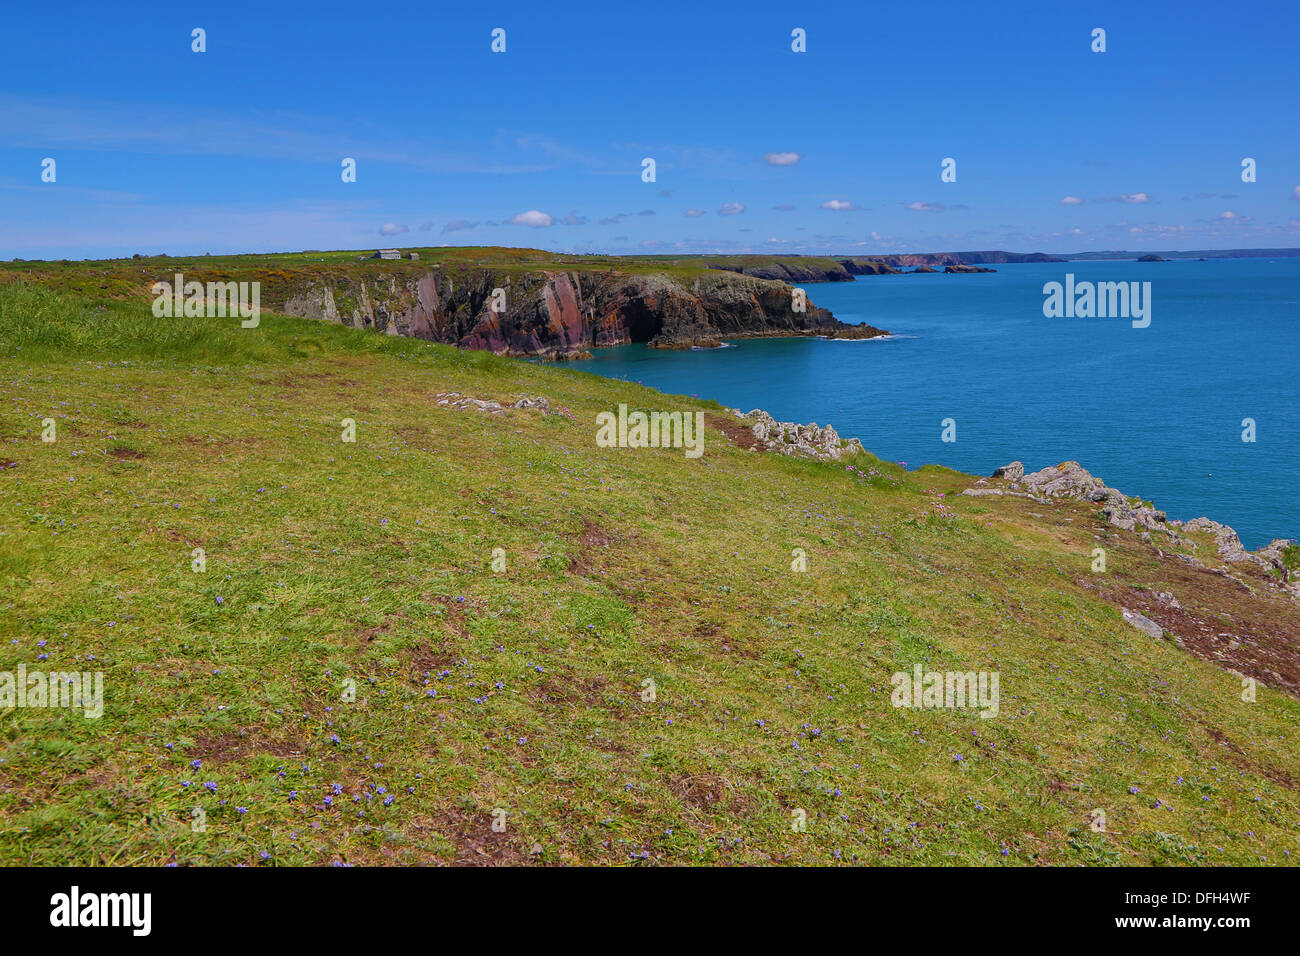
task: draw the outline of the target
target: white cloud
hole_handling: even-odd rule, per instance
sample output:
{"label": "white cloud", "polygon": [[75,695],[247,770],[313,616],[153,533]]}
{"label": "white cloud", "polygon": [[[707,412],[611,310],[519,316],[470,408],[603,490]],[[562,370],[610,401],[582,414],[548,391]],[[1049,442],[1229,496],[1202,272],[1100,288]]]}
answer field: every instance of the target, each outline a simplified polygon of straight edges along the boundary
{"label": "white cloud", "polygon": [[935,212],[940,211],[944,208],[942,204],[938,204],[917,201],[905,204],[905,208],[912,211],[918,211]]}
{"label": "white cloud", "polygon": [[382,225],[379,231],[382,235],[389,236],[399,235],[409,231],[407,225],[398,224],[389,222]]}
{"label": "white cloud", "polygon": [[1068,206],[1081,204],[1085,201],[1082,198],[1074,196],[1066,196],[1059,201],[1060,205]]}
{"label": "white cloud", "polygon": [[685,211],[685,216],[694,218],[695,217],[703,216],[705,214],[705,210],[692,208]]}
{"label": "white cloud", "polygon": [[852,210],[856,208],[853,203],[845,200],[834,199],[823,203],[821,208],[835,211]]}
{"label": "white cloud", "polygon": [[764,160],[768,165],[775,166],[792,166],[798,163],[802,157],[801,154],[794,152],[769,152],[764,155]]}
{"label": "white cloud", "polygon": [[1294,200],[1300,200],[1300,184],[1293,189],[1293,192],[1291,198]]}
{"label": "white cloud", "polygon": [[529,210],[513,217],[509,222],[514,225],[522,225],[534,228],[548,227],[554,225],[554,217],[537,210]]}
{"label": "white cloud", "polygon": [[1150,201],[1146,193],[1141,192],[1133,194],[1125,194],[1120,197],[1123,202],[1140,204],[1147,203]]}
{"label": "white cloud", "polygon": [[719,211],[719,215],[727,216],[740,214],[744,212],[746,208],[744,204],[736,202],[729,202],[723,204]]}

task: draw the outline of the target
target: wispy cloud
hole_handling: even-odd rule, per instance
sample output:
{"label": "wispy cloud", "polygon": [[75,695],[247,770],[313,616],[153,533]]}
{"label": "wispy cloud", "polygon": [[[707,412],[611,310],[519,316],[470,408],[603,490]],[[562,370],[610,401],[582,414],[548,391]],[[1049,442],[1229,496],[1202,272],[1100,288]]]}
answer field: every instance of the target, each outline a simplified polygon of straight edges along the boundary
{"label": "wispy cloud", "polygon": [[[54,151],[66,149],[169,155],[229,156],[328,163],[337,166],[345,156],[358,159],[358,182],[366,175],[366,163],[396,164],[428,171],[452,173],[508,174],[542,172],[564,165],[591,165],[594,159],[541,136],[499,130],[492,139],[500,148],[490,151],[444,149],[427,141],[412,139],[406,132],[352,116],[345,124],[334,117],[302,114],[283,110],[258,110],[249,115],[194,107],[180,111],[152,102],[120,102],[50,96],[34,97],[0,94],[0,114],[6,118],[0,135],[6,145]],[[147,122],[151,116],[166,116],[166,122]]]}
{"label": "wispy cloud", "polygon": [[794,152],[771,152],[764,154],[763,159],[768,165],[781,167],[796,165],[802,158],[801,154]]}

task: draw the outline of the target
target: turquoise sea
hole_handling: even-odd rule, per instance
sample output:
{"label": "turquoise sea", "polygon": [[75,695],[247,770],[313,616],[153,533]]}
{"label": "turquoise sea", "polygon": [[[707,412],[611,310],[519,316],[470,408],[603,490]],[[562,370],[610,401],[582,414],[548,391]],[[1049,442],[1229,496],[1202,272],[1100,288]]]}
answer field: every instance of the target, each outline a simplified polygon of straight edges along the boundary
{"label": "turquoise sea", "polygon": [[[1017,458],[1031,471],[1072,458],[1122,492],[1152,500],[1173,518],[1211,517],[1236,528],[1247,548],[1257,548],[1276,537],[1300,537],[1300,259],[1228,259],[1160,262],[1100,261],[995,266],[996,274],[863,276],[852,282],[807,285],[809,299],[849,323],[867,322],[892,332],[890,339],[846,341],[801,338],[737,340],[717,350],[659,351],[636,345],[605,349],[573,368],[646,384],[667,392],[709,398],[743,410],[762,407],[780,420],[832,424],[844,437],[857,436],[873,453],[913,468],[930,462],[981,475]],[[1067,271],[1078,281],[1151,281],[1151,326],[1134,329],[1128,319],[1043,317],[1044,282],[1064,282]],[[941,441],[945,418],[956,420],[956,442]],[[1255,420],[1256,441],[1242,441],[1244,418]]]}

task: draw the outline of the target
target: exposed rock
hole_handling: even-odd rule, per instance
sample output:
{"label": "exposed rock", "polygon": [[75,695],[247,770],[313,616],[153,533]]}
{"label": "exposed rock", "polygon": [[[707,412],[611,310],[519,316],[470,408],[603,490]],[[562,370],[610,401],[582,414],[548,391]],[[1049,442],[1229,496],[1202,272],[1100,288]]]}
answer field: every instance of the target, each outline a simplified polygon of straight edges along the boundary
{"label": "exposed rock", "polygon": [[1087,501],[1103,501],[1115,490],[1109,488],[1100,480],[1081,467],[1077,461],[1068,461],[1057,465],[1024,475],[1022,479],[1024,483],[1047,497],[1064,497]]}
{"label": "exposed rock", "polygon": [[846,259],[841,261],[841,265],[852,275],[869,275],[892,274],[898,272],[895,268],[881,260],[873,259]]}
{"label": "exposed rock", "polygon": [[1003,478],[1013,482],[1018,481],[1025,476],[1025,472],[1023,462],[1015,461],[995,469],[991,477],[998,478]]}
{"label": "exposed rock", "polygon": [[[796,311],[790,285],[726,271],[706,273],[688,283],[664,274],[630,275],[613,272],[548,271],[514,272],[462,268],[451,274],[443,271],[351,274],[322,277],[269,278],[263,285],[264,303],[273,308],[281,301],[287,314],[338,321],[340,315],[350,315],[353,326],[511,355],[533,355],[563,359],[584,355],[589,348],[634,343],[665,348],[717,347],[725,337],[786,336],[876,337],[887,333],[871,326],[841,323],[828,311],[807,302],[804,311]],[[386,263],[375,269],[394,268]]]}
{"label": "exposed rock", "polygon": [[1041,263],[1055,263],[1066,262],[1066,259],[1039,253],[1024,254],[1001,251],[973,251],[965,252],[892,254],[872,257],[872,261],[895,267],[906,266],[941,266],[963,264]]}
{"label": "exposed rock", "polygon": [[971,488],[963,490],[960,494],[968,496],[1009,496],[1026,498],[1040,502],[1046,502],[1046,499],[1021,491],[996,488]]}
{"label": "exposed rock", "polygon": [[491,414],[502,414],[507,407],[538,410],[545,414],[551,414],[551,406],[548,399],[543,396],[523,397],[507,406],[492,400],[476,399],[457,392],[446,392],[433,395],[435,406],[448,407],[460,410],[473,409]]}
{"label": "exposed rock", "polygon": [[1246,551],[1234,529],[1204,517],[1199,517],[1183,523],[1182,530],[1189,532],[1206,531],[1213,535],[1219,556],[1226,562],[1236,563],[1250,561],[1267,568],[1269,563]]}
{"label": "exposed rock", "polygon": [[819,427],[815,422],[807,425],[777,421],[762,409],[755,409],[746,414],[733,411],[736,416],[754,421],[751,430],[758,448],[767,451],[774,451],[783,454],[822,460],[839,460],[844,457],[861,453],[865,450],[857,438],[842,440],[832,426]]}
{"label": "exposed rock", "polygon": [[510,405],[511,408],[518,408],[535,409],[539,410],[544,414],[551,414],[551,407],[549,401],[545,396],[537,396],[529,397],[525,396]]}
{"label": "exposed rock", "polygon": [[1163,637],[1164,631],[1158,624],[1140,613],[1124,608],[1122,612],[1123,619],[1136,628],[1154,638],[1159,639]]}
{"label": "exposed rock", "polygon": [[992,273],[998,271],[994,269],[961,264],[949,265],[945,267],[944,272],[950,274],[979,273]]}
{"label": "exposed rock", "polygon": [[[775,280],[792,283],[840,281],[853,281],[853,275],[841,262],[825,267],[812,263],[786,261],[727,263],[707,263],[708,268],[738,273],[757,278]],[[889,272],[895,271],[884,267]]]}

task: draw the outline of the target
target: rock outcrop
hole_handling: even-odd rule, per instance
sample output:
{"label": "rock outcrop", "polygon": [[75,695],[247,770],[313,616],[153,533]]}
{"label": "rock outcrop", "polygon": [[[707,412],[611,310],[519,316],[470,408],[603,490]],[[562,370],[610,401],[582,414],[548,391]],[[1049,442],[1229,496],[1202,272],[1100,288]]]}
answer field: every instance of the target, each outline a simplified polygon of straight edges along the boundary
{"label": "rock outcrop", "polygon": [[662,274],[634,275],[614,272],[544,271],[510,272],[461,268],[455,271],[320,276],[283,288],[277,303],[274,283],[263,303],[291,314],[502,354],[570,358],[594,347],[641,343],[660,348],[716,347],[724,337],[813,335],[841,338],[866,338],[888,334],[871,326],[846,324],[811,303],[797,312],[791,287],[782,282],[725,272],[706,273],[689,282]]}
{"label": "rock outcrop", "polygon": [[[1045,502],[1058,498],[1101,504],[1098,515],[1110,525],[1121,530],[1132,531],[1140,529],[1144,540],[1151,540],[1150,531],[1165,532],[1172,544],[1194,550],[1198,546],[1187,534],[1202,532],[1212,535],[1218,557],[1226,564],[1248,564],[1263,572],[1280,588],[1300,598],[1300,572],[1287,567],[1286,555],[1293,542],[1286,539],[1277,539],[1255,553],[1246,551],[1234,529],[1202,516],[1185,522],[1169,520],[1166,513],[1139,499],[1132,498],[1109,486],[1074,461],[1068,461],[1029,474],[1025,474],[1023,463],[1017,461],[997,468],[990,477],[1008,482],[1007,487],[980,487],[963,490],[962,494],[972,496],[1004,495],[1028,497]],[[1194,567],[1215,571],[1193,555],[1175,552],[1172,557]]]}
{"label": "rock outcrop", "polygon": [[842,439],[832,426],[819,427],[816,423],[804,424],[777,421],[768,413],[760,409],[754,409],[747,414],[732,409],[734,416],[752,421],[751,430],[755,441],[754,448],[789,455],[829,461],[837,461],[844,457],[864,453],[864,449],[858,438]]}
{"label": "rock outcrop", "polygon": [[540,411],[544,416],[552,413],[550,402],[545,396],[524,396],[507,406],[491,399],[479,399],[456,392],[446,392],[433,395],[435,405],[439,407],[447,407],[459,410],[467,410],[471,409],[491,414],[503,414],[507,408],[529,409]]}

